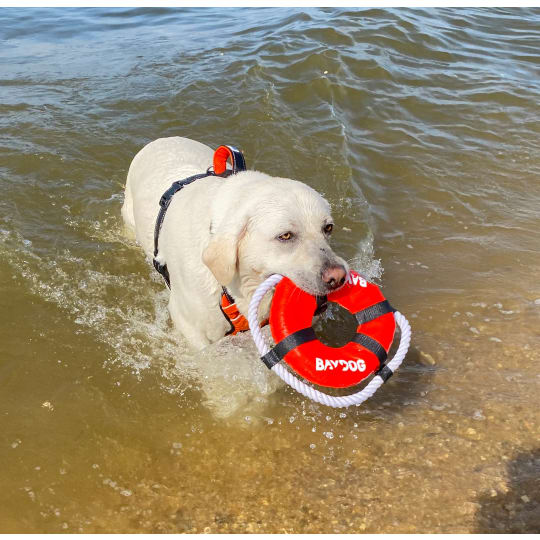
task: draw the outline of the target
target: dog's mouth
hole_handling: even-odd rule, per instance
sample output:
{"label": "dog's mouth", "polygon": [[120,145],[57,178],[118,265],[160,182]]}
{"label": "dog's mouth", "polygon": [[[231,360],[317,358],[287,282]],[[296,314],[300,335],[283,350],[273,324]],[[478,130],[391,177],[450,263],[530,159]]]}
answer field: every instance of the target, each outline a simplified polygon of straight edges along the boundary
{"label": "dog's mouth", "polygon": [[[320,277],[318,280],[320,282],[314,285],[312,281],[301,276],[290,276],[285,274],[281,274],[289,279],[300,289],[304,292],[312,296],[321,297],[337,291],[341,289],[345,285],[347,277],[346,277],[334,288],[326,286]],[[270,272],[266,275],[263,281],[275,273]]]}
{"label": "dog's mouth", "polygon": [[309,287],[305,288],[298,284],[298,287],[302,289],[305,292],[313,296],[325,296],[331,293],[335,292],[339,290],[344,286],[346,282],[346,278],[339,283],[334,287],[329,287],[323,284],[322,286],[314,289]]}

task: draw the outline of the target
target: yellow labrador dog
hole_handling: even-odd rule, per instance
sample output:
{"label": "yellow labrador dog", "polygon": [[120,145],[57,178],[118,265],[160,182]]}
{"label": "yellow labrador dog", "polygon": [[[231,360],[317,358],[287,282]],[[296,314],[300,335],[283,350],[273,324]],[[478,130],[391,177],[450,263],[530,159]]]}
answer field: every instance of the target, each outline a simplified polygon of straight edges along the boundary
{"label": "yellow labrador dog", "polygon": [[[241,313],[246,317],[251,298],[257,286],[275,272],[286,276],[309,294],[324,295],[344,283],[348,270],[346,262],[332,251],[328,243],[333,224],[328,202],[312,188],[300,182],[248,170],[228,177],[210,176],[195,181],[174,195],[163,222],[159,236],[159,262],[166,263],[170,277],[169,311],[175,325],[193,347],[200,349],[224,337],[230,326],[219,308],[223,285],[232,294]],[[137,240],[149,258],[153,256],[155,226],[161,196],[175,181],[205,172],[212,163],[214,151],[208,146],[187,138],[172,137],[159,139],[148,144],[133,159],[128,172],[122,215],[127,226],[133,229]],[[265,319],[268,314],[268,302],[260,316]]]}

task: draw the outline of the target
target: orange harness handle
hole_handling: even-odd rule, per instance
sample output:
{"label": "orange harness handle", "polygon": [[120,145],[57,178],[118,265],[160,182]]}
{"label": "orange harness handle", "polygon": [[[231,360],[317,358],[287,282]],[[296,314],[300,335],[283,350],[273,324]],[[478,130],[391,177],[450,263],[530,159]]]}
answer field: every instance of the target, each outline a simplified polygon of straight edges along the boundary
{"label": "orange harness handle", "polygon": [[234,147],[229,145],[223,145],[218,147],[215,151],[213,159],[213,167],[215,175],[221,175],[225,173],[227,169],[226,168],[227,160],[230,159],[232,167],[232,175],[246,170],[246,165],[244,157],[241,151]]}

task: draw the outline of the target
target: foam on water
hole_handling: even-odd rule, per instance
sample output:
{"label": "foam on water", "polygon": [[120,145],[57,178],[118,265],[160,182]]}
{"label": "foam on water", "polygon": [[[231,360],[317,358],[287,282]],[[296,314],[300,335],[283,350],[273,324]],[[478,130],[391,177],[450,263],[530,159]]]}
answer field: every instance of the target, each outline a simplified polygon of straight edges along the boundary
{"label": "foam on water", "polygon": [[[157,359],[170,360],[184,347],[182,341],[171,331],[167,319],[163,316],[167,299],[165,291],[148,293],[148,276],[128,275],[120,276],[93,269],[91,261],[74,256],[68,248],[64,250],[53,259],[48,259],[37,254],[31,248],[31,244],[18,233],[5,233],[2,248],[2,255],[21,276],[31,292],[46,300],[56,304],[71,315],[71,320],[85,332],[90,332],[98,339],[112,348],[114,352],[109,361],[121,363],[139,375]],[[153,309],[149,310],[144,306],[132,301],[143,296],[151,301]],[[109,296],[110,289],[115,291],[114,304]]]}

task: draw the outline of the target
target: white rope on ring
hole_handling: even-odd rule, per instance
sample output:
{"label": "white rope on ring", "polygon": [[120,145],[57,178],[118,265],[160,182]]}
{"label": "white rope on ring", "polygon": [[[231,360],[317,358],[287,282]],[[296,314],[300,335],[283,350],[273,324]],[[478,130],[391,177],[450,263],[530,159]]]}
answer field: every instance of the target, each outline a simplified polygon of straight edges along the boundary
{"label": "white rope on ring", "polygon": [[[283,381],[303,395],[314,401],[334,408],[347,407],[353,405],[359,405],[372,396],[385,381],[377,374],[364,389],[358,392],[347,396],[332,396],[319,391],[305,383],[285,368],[280,361],[271,368]],[[275,274],[265,280],[256,290],[250,303],[248,311],[248,321],[253,339],[261,357],[268,353],[270,349],[263,336],[258,321],[258,306],[266,293],[283,279],[283,275]],[[386,364],[393,372],[397,370],[405,357],[409,347],[411,338],[411,329],[407,319],[397,310],[394,314],[395,320],[399,327],[401,332],[400,344],[392,360]]]}

